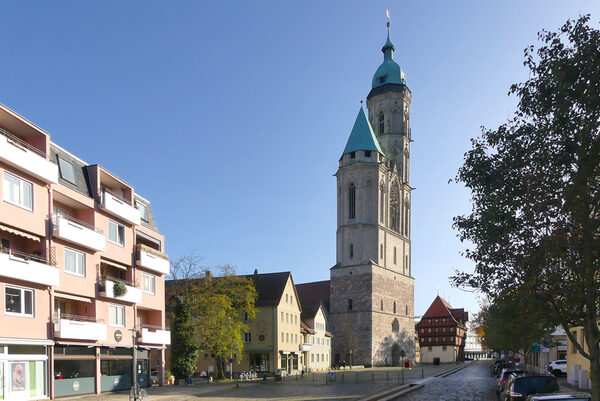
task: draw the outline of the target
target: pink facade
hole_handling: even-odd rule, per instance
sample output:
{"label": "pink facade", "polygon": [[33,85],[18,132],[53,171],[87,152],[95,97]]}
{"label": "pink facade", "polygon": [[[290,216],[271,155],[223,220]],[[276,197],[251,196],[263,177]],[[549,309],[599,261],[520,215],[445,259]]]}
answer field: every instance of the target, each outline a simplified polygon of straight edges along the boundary
{"label": "pink facade", "polygon": [[[50,141],[50,135],[0,104],[0,195],[0,400],[53,398],[63,396],[109,391],[130,387],[135,363],[140,385],[151,384],[150,372],[156,370],[162,378],[164,371],[164,349],[170,342],[170,331],[165,326],[164,278],[169,272],[169,263],[164,250],[164,237],[156,228],[149,202],[135,193],[133,187],[99,165],[89,165]],[[17,373],[23,375],[23,381],[10,381]]]}

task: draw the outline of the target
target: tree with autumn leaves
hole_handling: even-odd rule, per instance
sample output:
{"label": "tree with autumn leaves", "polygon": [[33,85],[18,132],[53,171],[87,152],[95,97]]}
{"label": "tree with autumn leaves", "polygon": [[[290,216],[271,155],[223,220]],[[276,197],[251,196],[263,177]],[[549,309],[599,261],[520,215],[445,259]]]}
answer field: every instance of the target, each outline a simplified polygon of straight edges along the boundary
{"label": "tree with autumn leaves", "polygon": [[[472,192],[472,210],[470,214],[456,217],[454,223],[461,239],[475,245],[464,253],[475,262],[475,273],[459,272],[452,278],[455,284],[480,289],[494,300],[518,290],[518,299],[542,305],[543,319],[550,324],[562,325],[577,350],[590,361],[593,400],[600,401],[600,330],[598,326],[600,293],[600,117],[600,31],[590,26],[590,15],[566,22],[557,32],[542,31],[539,35],[540,45],[526,48],[524,65],[529,69],[530,77],[527,81],[512,86],[510,92],[519,98],[518,108],[513,118],[496,129],[484,129],[479,137],[472,140],[472,147],[465,155],[464,163],[457,173],[457,181],[465,184]],[[584,327],[584,341],[574,336],[570,330],[579,326]]]}

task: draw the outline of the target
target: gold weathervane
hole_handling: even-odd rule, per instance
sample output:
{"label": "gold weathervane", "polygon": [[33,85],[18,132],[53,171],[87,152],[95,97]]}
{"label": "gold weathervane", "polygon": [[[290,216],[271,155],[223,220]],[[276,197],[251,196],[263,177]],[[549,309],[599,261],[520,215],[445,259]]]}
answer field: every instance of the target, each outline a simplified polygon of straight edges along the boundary
{"label": "gold weathervane", "polygon": [[387,21],[387,26],[389,29],[390,25],[390,14],[389,9],[390,8],[386,9]]}

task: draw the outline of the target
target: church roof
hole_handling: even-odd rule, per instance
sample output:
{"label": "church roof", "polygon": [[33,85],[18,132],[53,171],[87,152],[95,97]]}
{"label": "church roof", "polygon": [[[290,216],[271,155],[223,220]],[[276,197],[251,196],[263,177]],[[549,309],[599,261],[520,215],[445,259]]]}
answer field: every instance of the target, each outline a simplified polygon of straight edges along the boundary
{"label": "church roof", "polygon": [[405,74],[397,63],[393,59],[393,55],[395,48],[390,39],[389,34],[389,27],[388,29],[387,41],[382,49],[384,56],[384,60],[374,74],[372,82],[372,89],[388,84],[398,84],[405,85],[406,81]]}
{"label": "church roof", "polygon": [[362,107],[361,106],[352,130],[343,153],[346,154],[360,150],[378,151],[383,154],[375,135]]}

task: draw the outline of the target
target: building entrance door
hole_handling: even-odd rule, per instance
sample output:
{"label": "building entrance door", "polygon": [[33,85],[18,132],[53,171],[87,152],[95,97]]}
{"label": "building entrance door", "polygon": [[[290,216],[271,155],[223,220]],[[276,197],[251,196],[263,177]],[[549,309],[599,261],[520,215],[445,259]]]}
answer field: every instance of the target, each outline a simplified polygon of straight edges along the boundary
{"label": "building entrance door", "polygon": [[401,352],[400,348],[398,344],[394,344],[392,347],[392,366],[400,366],[400,362]]}

